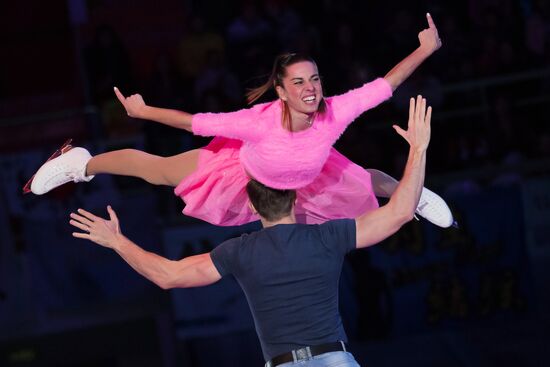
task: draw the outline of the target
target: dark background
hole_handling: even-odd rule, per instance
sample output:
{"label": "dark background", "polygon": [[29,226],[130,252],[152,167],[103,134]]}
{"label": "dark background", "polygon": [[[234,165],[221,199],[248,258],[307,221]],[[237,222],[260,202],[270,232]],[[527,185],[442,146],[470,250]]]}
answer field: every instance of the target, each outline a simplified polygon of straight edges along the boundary
{"label": "dark background", "polygon": [[399,178],[407,152],[406,145],[390,126],[394,123],[406,124],[408,98],[421,92],[435,109],[426,185],[446,198],[461,226],[442,230],[422,220],[409,223],[400,233],[372,249],[351,254],[345,265],[341,283],[342,312],[355,356],[367,366],[548,366],[550,232],[550,133],[547,109],[550,98],[550,5],[546,0],[394,1],[221,1],[69,0],[65,1],[4,1],[0,7],[0,230],[0,366],[250,366],[263,364],[247,305],[232,279],[201,290],[163,291],[141,278],[111,251],[71,238],[68,214],[80,206],[102,215],[108,202],[118,211],[125,234],[147,249],[175,259],[207,250],[244,229],[218,229],[182,215],[183,203],[167,188],[155,187],[132,178],[98,177],[90,184],[64,186],[40,197],[21,194],[21,187],[46,158],[69,137],[94,153],[131,147],[166,156],[205,145],[208,140],[150,122],[128,119],[111,90],[116,85],[126,94],[141,93],[148,104],[194,112],[229,111],[245,107],[244,91],[265,81],[276,55],[285,51],[309,53],[317,60],[326,96],[337,94],[383,75],[418,46],[417,34],[427,26],[425,12],[432,13],[444,45],[397,90],[392,99],[353,122],[335,147],[360,166],[381,169]]}

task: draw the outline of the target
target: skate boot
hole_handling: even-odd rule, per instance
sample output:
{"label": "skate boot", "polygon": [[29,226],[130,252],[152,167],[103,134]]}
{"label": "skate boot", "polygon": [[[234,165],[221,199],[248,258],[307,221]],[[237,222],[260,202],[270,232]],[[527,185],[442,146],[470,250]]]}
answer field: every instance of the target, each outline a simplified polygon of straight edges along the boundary
{"label": "skate boot", "polygon": [[45,194],[53,189],[71,181],[76,182],[88,182],[95,176],[85,176],[87,162],[92,158],[90,154],[86,149],[79,147],[72,147],[70,144],[72,140],[70,138],[62,147],[55,151],[52,155],[40,168],[26,184],[23,188],[23,193],[27,193],[31,192],[37,195]]}
{"label": "skate boot", "polygon": [[[453,225],[457,226],[454,221],[453,216],[448,206],[442,198],[430,190],[424,187],[421,194],[418,205],[415,212],[427,220],[436,225],[443,228],[447,228]],[[381,197],[389,198],[395,190],[399,182],[399,181],[383,172],[375,169],[365,169],[370,173],[371,177],[373,190],[376,196]]]}

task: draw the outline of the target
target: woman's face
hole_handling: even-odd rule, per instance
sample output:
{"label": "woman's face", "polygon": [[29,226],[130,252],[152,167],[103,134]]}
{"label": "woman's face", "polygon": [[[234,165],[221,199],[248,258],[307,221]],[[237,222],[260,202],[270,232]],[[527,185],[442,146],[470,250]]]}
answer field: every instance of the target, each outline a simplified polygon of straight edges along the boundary
{"label": "woman's face", "polygon": [[314,63],[307,61],[303,61],[291,65],[286,68],[286,75],[282,81],[283,86],[277,86],[277,92],[280,98],[285,101],[292,112],[310,114],[314,113],[318,110],[319,104],[323,97],[321,83],[317,68]]}

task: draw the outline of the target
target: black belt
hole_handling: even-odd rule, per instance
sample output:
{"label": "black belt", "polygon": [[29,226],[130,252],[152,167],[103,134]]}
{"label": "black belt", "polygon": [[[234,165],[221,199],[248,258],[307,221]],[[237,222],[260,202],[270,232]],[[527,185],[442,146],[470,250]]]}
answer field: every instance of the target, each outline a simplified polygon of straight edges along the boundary
{"label": "black belt", "polygon": [[274,367],[284,363],[291,362],[297,362],[303,360],[307,360],[315,356],[326,353],[340,351],[346,351],[346,344],[342,341],[337,341],[339,342],[328,343],[314,346],[310,346],[297,349],[291,351],[277,356],[273,358],[266,363],[265,367]]}

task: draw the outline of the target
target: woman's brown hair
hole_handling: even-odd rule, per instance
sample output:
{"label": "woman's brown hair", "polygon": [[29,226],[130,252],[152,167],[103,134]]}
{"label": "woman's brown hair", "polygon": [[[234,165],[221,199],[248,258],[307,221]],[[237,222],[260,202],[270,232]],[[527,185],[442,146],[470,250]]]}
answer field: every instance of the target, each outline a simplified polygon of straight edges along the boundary
{"label": "woman's brown hair", "polygon": [[[248,104],[252,104],[260,98],[272,88],[279,86],[283,87],[283,79],[286,75],[287,67],[296,63],[305,61],[310,62],[316,65],[315,61],[311,57],[296,53],[285,53],[276,57],[273,66],[272,71],[267,81],[260,86],[249,90],[246,94]],[[291,119],[290,112],[286,103],[283,100],[282,117],[282,124],[284,129],[291,130]],[[323,99],[319,105],[318,112],[322,114],[325,110],[325,103]]]}

